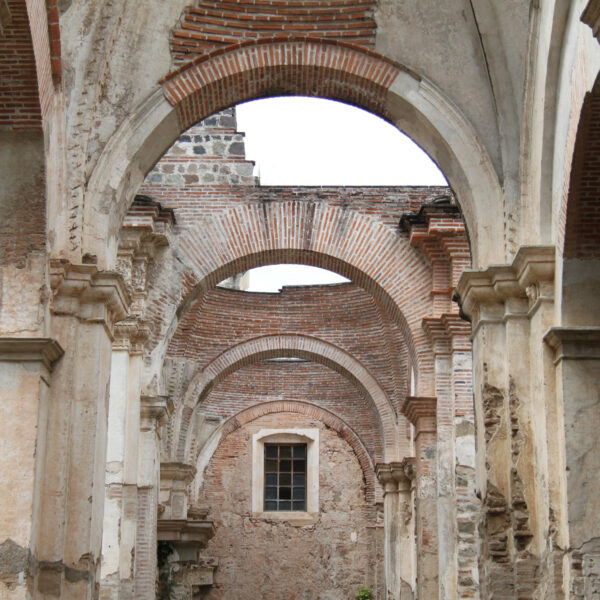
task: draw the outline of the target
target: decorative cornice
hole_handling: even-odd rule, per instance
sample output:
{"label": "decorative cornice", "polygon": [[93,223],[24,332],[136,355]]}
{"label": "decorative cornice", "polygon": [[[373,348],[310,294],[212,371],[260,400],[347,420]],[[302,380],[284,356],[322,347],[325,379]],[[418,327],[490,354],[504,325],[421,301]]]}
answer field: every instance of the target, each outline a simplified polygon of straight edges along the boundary
{"label": "decorative cornice", "polygon": [[187,463],[177,462],[161,462],[160,467],[160,473],[161,481],[183,481],[187,484],[191,483],[196,474],[196,467]]}
{"label": "decorative cornice", "polygon": [[434,354],[448,354],[453,351],[470,351],[472,346],[470,341],[471,329],[471,324],[463,319],[457,314],[444,314],[439,317],[424,318],[422,321],[422,326],[434,348]]}
{"label": "decorative cornice", "polygon": [[126,350],[133,354],[138,354],[142,353],[146,342],[149,338],[153,329],[152,324],[149,320],[144,320],[136,316],[131,316],[115,324],[114,331],[113,350]]}
{"label": "decorative cornice", "polygon": [[544,335],[544,340],[555,352],[555,364],[563,360],[600,360],[600,327],[553,327]]}
{"label": "decorative cornice", "polygon": [[400,491],[410,491],[411,480],[406,471],[406,463],[402,460],[401,462],[379,463],[375,466],[376,475],[383,488],[385,493],[394,493]]}
{"label": "decorative cornice", "polygon": [[54,363],[64,354],[64,350],[57,341],[51,338],[0,338],[0,362],[41,362],[49,372],[51,371]]}
{"label": "decorative cornice", "polygon": [[553,296],[552,282],[554,278],[555,262],[555,246],[521,246],[511,265],[493,265],[482,271],[465,271],[458,282],[454,299],[459,303],[462,312],[476,323],[480,317],[480,310],[481,306],[502,304],[512,299],[527,300],[530,312],[540,300],[550,300]]}
{"label": "decorative cornice", "polygon": [[142,419],[142,427],[152,426],[155,424],[159,427],[167,423],[169,415],[173,412],[173,403],[170,397],[166,396],[141,396],[140,401],[140,415]]}
{"label": "decorative cornice", "polygon": [[581,19],[584,23],[588,25],[592,28],[593,34],[600,41],[600,0],[590,0],[586,8],[582,14]]}
{"label": "decorative cornice", "polygon": [[56,315],[73,315],[85,321],[96,321],[106,323],[110,328],[116,322],[126,318],[131,299],[121,275],[117,272],[99,271],[95,265],[85,264],[75,265],[65,261],[53,259],[50,262],[50,272],[51,286],[54,292],[52,311]]}
{"label": "decorative cornice", "polygon": [[[402,412],[406,417],[416,428],[418,434],[426,431],[431,432],[436,431],[437,401],[437,397],[416,397],[408,396],[402,407]],[[429,427],[423,427],[425,418]]]}
{"label": "decorative cornice", "polygon": [[158,519],[157,526],[157,540],[161,541],[178,542],[196,546],[199,548],[204,547],[209,540],[214,536],[215,530],[214,523],[210,521],[167,520]]}

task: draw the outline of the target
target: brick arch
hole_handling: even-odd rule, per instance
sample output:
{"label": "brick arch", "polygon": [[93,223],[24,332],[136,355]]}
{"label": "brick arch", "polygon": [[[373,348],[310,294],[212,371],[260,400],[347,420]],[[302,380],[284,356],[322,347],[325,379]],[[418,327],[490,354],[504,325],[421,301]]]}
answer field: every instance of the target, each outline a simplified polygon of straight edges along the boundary
{"label": "brick arch", "polygon": [[[372,216],[325,203],[298,200],[240,205],[193,222],[180,236],[179,256],[187,265],[180,292],[174,292],[172,279],[163,281],[164,288],[157,286],[154,296],[158,299],[147,309],[152,322],[163,322],[162,330],[157,329],[155,342],[164,341],[163,352],[177,327],[179,320],[186,310],[201,294],[221,281],[242,271],[267,264],[288,263],[308,264],[334,271],[348,278],[371,294],[391,319],[398,323],[412,365],[416,370],[419,393],[426,396],[433,393],[433,359],[430,343],[422,327],[422,318],[431,313],[431,267],[405,237]],[[171,307],[163,302],[164,297],[172,298]]]}
{"label": "brick arch", "polygon": [[195,494],[197,498],[204,469],[208,464],[222,441],[228,436],[242,427],[263,416],[278,413],[291,413],[303,415],[317,420],[333,430],[350,445],[358,460],[365,480],[365,498],[367,502],[374,502],[382,500],[380,488],[376,484],[374,465],[370,456],[357,433],[342,419],[328,410],[308,402],[290,401],[274,401],[253,406],[243,410],[226,420],[210,437],[204,445],[197,458],[196,463],[200,477],[196,477],[196,485]]}
{"label": "brick arch", "polygon": [[562,208],[561,220],[564,225],[564,236],[558,240],[563,252],[561,317],[563,326],[571,326],[600,325],[600,314],[598,310],[598,299],[600,291],[600,205],[599,197],[600,153],[600,75],[598,75],[592,90],[585,95],[577,128],[570,175],[568,194]]}
{"label": "brick arch", "polygon": [[137,110],[125,121],[107,144],[89,180],[84,219],[84,251],[98,257],[98,266],[112,268],[115,259],[114,244],[123,218],[146,174],[178,136],[192,124],[224,108],[250,99],[289,94],[324,97],[351,103],[385,118],[401,129],[425,150],[445,173],[461,206],[469,232],[475,267],[505,262],[503,232],[498,223],[503,222],[502,189],[489,155],[472,126],[452,102],[430,81],[372,51],[338,41],[287,37],[247,42],[214,51],[169,74],[163,81],[163,86],[139,105]]}
{"label": "brick arch", "polygon": [[[383,435],[385,457],[386,461],[393,460],[403,453],[407,453],[409,449],[400,446],[401,437],[395,413],[387,396],[375,378],[361,363],[339,347],[310,336],[290,335],[271,335],[251,339],[230,348],[221,354],[193,377],[182,396],[182,400],[178,405],[172,428],[177,460],[185,461],[191,441],[190,421],[195,407],[207,395],[211,388],[231,373],[247,365],[270,358],[289,357],[304,358],[324,365],[339,373],[362,391],[364,395],[372,401],[379,419]],[[406,425],[403,419],[402,425]]]}

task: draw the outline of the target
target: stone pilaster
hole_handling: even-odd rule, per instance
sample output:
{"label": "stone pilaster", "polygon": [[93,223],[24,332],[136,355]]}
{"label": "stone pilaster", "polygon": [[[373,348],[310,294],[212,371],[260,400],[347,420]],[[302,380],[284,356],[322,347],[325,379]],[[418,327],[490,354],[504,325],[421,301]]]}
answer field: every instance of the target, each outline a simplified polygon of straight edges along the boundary
{"label": "stone pilaster", "polygon": [[136,536],[136,549],[134,569],[135,573],[135,598],[153,598],[157,573],[157,525],[160,478],[160,429],[167,421],[173,409],[172,403],[167,396],[142,396],[140,402],[140,430],[138,464],[138,506]]}
{"label": "stone pilaster", "polygon": [[7,586],[16,599],[33,596],[32,579],[34,573],[40,524],[39,519],[46,440],[46,426],[50,393],[50,378],[53,365],[63,354],[62,348],[55,340],[47,338],[0,338],[0,437],[2,448],[0,455],[0,478],[5,484],[0,500],[0,575],[1,587]]}
{"label": "stone pilaster", "polygon": [[561,520],[562,507],[549,490],[555,484],[560,489],[560,475],[549,468],[549,455],[561,452],[557,432],[562,425],[552,420],[554,397],[554,375],[550,353],[544,350],[543,336],[553,319],[554,247],[521,247],[511,265],[493,266],[481,272],[468,271],[463,274],[456,291],[463,312],[472,322],[475,410],[477,438],[477,467],[478,487],[484,504],[480,525],[481,547],[480,573],[482,596],[492,596],[502,591],[506,598],[519,598],[545,594],[546,581],[554,578],[554,549],[564,541],[554,538],[555,526],[549,519]]}
{"label": "stone pilaster", "polygon": [[439,543],[437,495],[437,432],[436,397],[408,397],[403,405],[402,412],[415,427],[416,517],[417,547],[417,597],[434,600],[439,597]]}
{"label": "stone pilaster", "polygon": [[51,261],[51,283],[54,294],[52,306],[52,331],[66,352],[52,374],[47,420],[43,470],[44,476],[39,515],[40,523],[37,552],[39,570],[36,575],[34,597],[60,596],[67,598],[90,598],[94,595],[98,579],[101,549],[104,497],[104,473],[106,450],[106,431],[111,347],[115,322],[125,317],[129,299],[120,274],[98,271],[94,265],[75,265],[62,261]]}
{"label": "stone pilaster", "polygon": [[401,462],[383,463],[376,465],[376,474],[384,492],[384,526],[385,544],[384,548],[385,564],[385,577],[387,593],[386,597],[392,600],[413,600],[416,590],[416,551],[414,529],[413,500],[412,495],[412,480],[410,476],[410,459]]}
{"label": "stone pilaster", "polygon": [[600,526],[597,517],[600,506],[600,484],[597,474],[597,466],[600,461],[600,443],[598,435],[600,423],[600,327],[556,327],[549,330],[544,339],[555,353],[557,395],[556,412],[564,415],[564,461],[555,465],[556,470],[566,474],[566,489],[562,489],[567,510],[567,531],[563,534],[569,541],[570,597],[576,599],[592,598],[600,592]]}
{"label": "stone pilaster", "polygon": [[138,455],[140,432],[140,395],[144,345],[152,328],[138,317],[131,316],[115,324],[111,361],[111,376],[110,380],[105,485],[105,496],[100,593],[102,600],[125,600],[134,596],[134,559],[136,552],[136,542],[138,494]]}
{"label": "stone pilaster", "polygon": [[200,557],[199,553],[214,534],[214,522],[207,520],[208,509],[197,506],[190,506],[189,487],[196,473],[196,468],[188,464],[177,462],[163,462],[161,464],[158,533],[161,554],[166,554],[166,560],[161,566],[161,579],[168,579],[176,597],[190,600],[200,591],[200,587],[213,584],[212,576],[217,562],[207,557]]}
{"label": "stone pilaster", "polygon": [[422,325],[433,347],[437,404],[437,455],[438,519],[440,534],[439,570],[440,576],[440,598],[460,597],[471,594],[476,595],[478,579],[476,521],[478,500],[475,495],[475,444],[472,381],[472,350],[470,337],[471,326],[456,314],[444,314],[437,318],[425,318]]}

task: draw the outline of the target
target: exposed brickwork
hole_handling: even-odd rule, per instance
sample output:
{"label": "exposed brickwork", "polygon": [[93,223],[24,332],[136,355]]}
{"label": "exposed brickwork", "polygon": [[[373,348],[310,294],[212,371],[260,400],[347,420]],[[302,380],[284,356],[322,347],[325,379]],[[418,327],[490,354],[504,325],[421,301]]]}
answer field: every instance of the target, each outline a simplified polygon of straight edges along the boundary
{"label": "exposed brickwork", "polygon": [[23,180],[18,188],[6,198],[0,212],[0,265],[9,264],[21,269],[27,265],[28,255],[45,252],[46,244],[46,217],[44,165],[40,163],[41,157],[40,151],[43,141],[41,133],[7,132],[0,132],[0,140],[17,153],[17,162],[19,152],[30,152],[28,180]]}
{"label": "exposed brickwork", "polygon": [[41,114],[35,58],[27,8],[26,0],[7,0],[8,11],[9,15],[6,20],[6,26],[3,25],[0,37],[0,130],[41,130]]}
{"label": "exposed brickwork", "polygon": [[[377,519],[376,508],[365,501],[361,468],[351,448],[338,435],[314,418],[291,413],[278,413],[261,417],[231,433],[218,448],[206,470],[203,498],[210,507],[210,515],[215,521],[216,533],[204,553],[219,558],[219,566],[215,573],[215,586],[205,592],[210,600],[247,597],[266,598],[320,598],[327,597],[333,600],[344,600],[355,597],[358,587],[366,585],[375,591],[375,568],[382,557],[378,554],[375,540]],[[320,512],[314,525],[295,527],[289,524],[253,517],[251,511],[251,435],[261,428],[292,427],[318,427],[320,431],[320,475],[319,480]]]}
{"label": "exposed brickwork", "polygon": [[600,258],[600,97],[600,90],[587,95],[583,106],[579,123],[573,161],[567,209],[566,228],[564,252],[565,258],[576,258],[585,259]]}
{"label": "exposed brickwork", "polygon": [[376,26],[373,13],[377,3],[370,0],[337,0],[269,2],[261,0],[199,0],[186,9],[177,28],[172,33],[171,49],[175,65],[185,62],[216,49],[239,43],[244,40],[253,40],[285,35],[305,35],[312,38],[339,40],[370,48],[374,47]]}
{"label": "exposed brickwork", "polygon": [[[370,402],[377,413],[384,440],[386,456],[409,452],[408,436],[409,432],[403,419],[397,424],[397,417],[386,394],[374,378],[359,361],[336,346],[309,336],[289,335],[280,334],[254,338],[234,346],[214,359],[204,371],[198,371],[193,360],[186,362],[191,363],[195,376],[187,386],[183,386],[183,393],[172,392],[169,385],[169,392],[175,397],[183,399],[179,401],[178,416],[172,422],[172,427],[180,430],[171,437],[172,442],[177,444],[177,460],[184,462],[189,439],[188,432],[194,410],[213,386],[238,369],[261,360],[280,357],[298,357],[321,364],[340,373]],[[397,430],[401,432],[399,441],[396,434]]]}
{"label": "exposed brickwork", "polygon": [[173,305],[191,304],[204,291],[230,276],[262,264],[291,263],[312,264],[340,273],[373,295],[392,322],[396,323],[408,347],[412,363],[418,366],[418,376],[424,384],[433,372],[425,334],[421,327],[421,319],[431,311],[430,268],[425,259],[413,249],[397,227],[400,216],[408,210],[415,209],[445,188],[292,188],[210,187],[206,186],[166,187],[144,184],[142,191],[174,210],[179,223],[187,223],[179,238],[179,254],[188,266],[182,274],[179,288],[166,281],[167,287],[152,290],[153,303],[150,307],[150,318],[158,324],[155,333],[158,339],[167,326],[160,323]]}
{"label": "exposed brickwork", "polygon": [[60,81],[62,76],[61,50],[60,41],[60,29],[58,7],[58,0],[27,0],[28,11],[35,57],[42,117],[46,118],[49,114],[52,106],[55,87]]}
{"label": "exposed brickwork", "polygon": [[280,399],[310,403],[323,408],[338,416],[356,431],[368,451],[374,463],[383,460],[383,440],[378,416],[370,402],[342,376],[319,364],[306,361],[296,362],[283,362],[263,361],[263,362],[245,367],[233,373],[212,389],[199,407],[198,412],[207,418],[222,421],[251,406]]}
{"label": "exposed brickwork", "polygon": [[[224,414],[223,410],[234,406],[238,400],[238,412],[234,411],[224,426],[222,434],[224,439],[234,431],[263,416],[281,413],[292,413],[306,416],[315,419],[336,433],[350,445],[361,466],[365,483],[365,499],[370,503],[382,500],[382,490],[375,477],[373,455],[369,453],[364,443],[377,436],[377,418],[365,413],[363,401],[359,410],[365,417],[361,419],[352,413],[352,419],[364,432],[360,436],[343,420],[328,410],[332,408],[347,415],[353,412],[346,407],[341,411],[337,408],[341,402],[349,398],[352,405],[352,395],[356,396],[356,392],[350,388],[350,392],[345,398],[342,393],[348,393],[350,387],[339,380],[334,381],[331,373],[318,372],[318,365],[303,364],[308,367],[300,376],[318,374],[319,388],[302,379],[301,388],[293,386],[299,379],[292,377],[289,382],[273,381],[280,392],[278,396],[289,396],[289,400],[264,401],[274,390],[254,389],[246,380],[245,400],[234,396],[238,390],[231,379],[212,392],[200,411],[207,418],[215,417],[215,409],[220,419]],[[298,392],[302,387],[306,398],[310,398],[311,402],[297,401],[290,400],[295,396],[302,397]],[[365,434],[364,430],[368,428],[369,420],[375,429]],[[289,375],[284,368],[274,375]],[[252,375],[251,369],[244,369],[246,375]],[[220,395],[225,398],[224,407],[220,402]],[[238,371],[233,377],[237,378],[241,375]],[[264,370],[268,365],[258,365]],[[243,408],[245,402],[249,407]],[[332,398],[331,404],[326,402]],[[315,405],[316,401],[320,406]]]}
{"label": "exposed brickwork", "polygon": [[361,107],[385,118],[388,91],[399,72],[399,67],[375,53],[339,42],[314,41],[309,38],[293,39],[274,38],[266,41],[241,43],[237,46],[215,51],[171,73],[164,82],[164,90],[168,101],[177,106],[182,130],[223,108],[251,99],[272,95],[307,95],[307,89],[311,95],[344,101]]}
{"label": "exposed brickwork", "polygon": [[[393,341],[374,299],[361,288],[349,283],[330,286],[286,287],[279,293],[272,294],[234,291],[217,288],[210,291],[187,311],[171,341],[168,356],[191,359],[200,368],[206,368],[207,364],[228,348],[250,339],[276,332],[283,334],[297,334],[314,337],[331,343],[358,359],[377,379],[398,408],[406,393],[407,368],[406,346],[400,349],[401,355],[392,355]],[[404,386],[396,390],[395,370],[399,372],[398,379],[404,382]]]}

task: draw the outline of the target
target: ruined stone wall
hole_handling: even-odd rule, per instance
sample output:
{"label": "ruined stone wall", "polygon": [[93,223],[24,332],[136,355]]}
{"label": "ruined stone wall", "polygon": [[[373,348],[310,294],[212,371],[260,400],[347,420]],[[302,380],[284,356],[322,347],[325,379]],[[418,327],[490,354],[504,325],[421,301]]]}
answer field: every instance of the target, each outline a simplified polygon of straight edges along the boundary
{"label": "ruined stone wall", "polygon": [[285,287],[281,293],[247,293],[213,288],[189,309],[181,321],[168,349],[168,357],[179,357],[194,361],[198,368],[203,368],[212,360],[229,347],[249,339],[274,333],[295,334],[314,337],[331,343],[359,359],[378,380],[398,409],[407,393],[407,351],[395,323],[391,322],[374,298],[356,285],[349,283],[336,285]]}
{"label": "ruined stone wall", "polygon": [[[281,413],[262,417],[235,431],[223,440],[206,470],[202,498],[210,508],[209,516],[215,521],[216,533],[204,553],[219,560],[214,587],[206,589],[200,597],[212,600],[238,600],[242,598],[259,598],[267,600],[311,599],[346,600],[355,596],[359,587],[366,586],[376,592],[381,582],[382,549],[376,507],[365,502],[363,476],[357,460],[349,446],[335,433],[316,421],[300,415]],[[314,522],[301,526],[251,515],[251,435],[263,428],[318,428],[320,434],[319,513]]]}
{"label": "ruined stone wall", "polygon": [[2,82],[0,86],[0,130],[41,130],[41,114],[35,58],[26,4],[25,0],[8,0],[2,7],[0,18],[0,71],[2,75]]}
{"label": "ruined stone wall", "polygon": [[198,414],[203,416],[206,420],[219,423],[245,409],[264,402],[283,401],[293,401],[306,402],[319,406],[335,414],[348,424],[358,435],[375,463],[383,460],[383,444],[381,428],[377,414],[372,402],[343,376],[322,365],[307,361],[276,361],[270,360],[247,366],[234,372],[212,389],[198,407]]}

